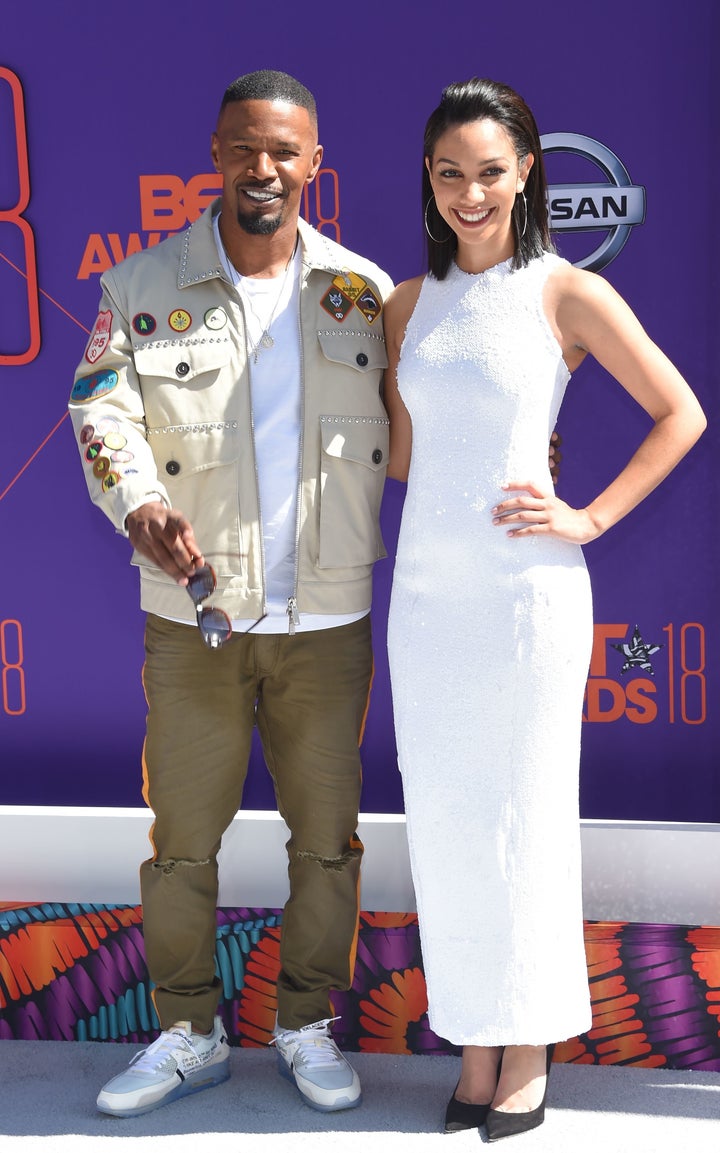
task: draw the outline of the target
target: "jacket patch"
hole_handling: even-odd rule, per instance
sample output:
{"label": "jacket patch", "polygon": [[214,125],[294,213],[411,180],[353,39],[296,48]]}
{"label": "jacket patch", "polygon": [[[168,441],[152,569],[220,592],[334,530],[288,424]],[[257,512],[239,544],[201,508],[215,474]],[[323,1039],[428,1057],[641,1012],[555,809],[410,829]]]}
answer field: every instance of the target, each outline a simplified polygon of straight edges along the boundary
{"label": "jacket patch", "polygon": [[361,293],[363,289],[367,287],[367,282],[358,275],[350,271],[346,271],[334,278],[333,285],[341,290],[354,302]]}
{"label": "jacket patch", "polygon": [[[128,463],[134,459],[134,453],[127,450],[127,440],[118,430],[117,422],[111,418],[102,418],[96,428],[88,423],[80,429],[79,438],[81,444],[85,446],[84,459],[93,466],[93,473],[99,479],[103,479],[113,471],[110,483],[113,487],[121,478],[120,473],[112,469],[112,463],[119,464]],[[107,450],[109,455],[102,451]]]}
{"label": "jacket patch", "polygon": [[85,352],[85,358],[90,364],[94,364],[100,357],[109,345],[112,320],[112,310],[101,311],[98,315]]}
{"label": "jacket patch", "polygon": [[114,390],[118,382],[118,374],[113,370],[104,370],[89,376],[79,378],[73,386],[70,397],[71,402],[79,402],[96,399]]}
{"label": "jacket patch", "polygon": [[321,307],[338,321],[342,322],[354,306],[353,301],[339,288],[337,288],[334,281],[332,286],[320,301]]}
{"label": "jacket patch", "polygon": [[191,315],[186,311],[182,309],[176,309],[168,316],[168,322],[171,328],[177,332],[184,332],[189,328],[192,322]]}
{"label": "jacket patch", "polygon": [[382,313],[382,305],[372,290],[366,286],[355,302],[356,306],[363,314],[370,325]]}
{"label": "jacket patch", "polygon": [[110,471],[105,474],[102,480],[102,489],[105,493],[118,485],[121,479],[120,474],[114,471]]}
{"label": "jacket patch", "polygon": [[132,322],[132,327],[137,334],[144,335],[150,335],[156,330],[157,324],[155,317],[151,314],[143,312],[134,315]]}
{"label": "jacket patch", "polygon": [[102,455],[98,455],[95,460],[92,467],[93,474],[99,479],[109,472],[111,467],[109,457]]}
{"label": "jacket patch", "polygon": [[95,461],[99,456],[103,447],[102,442],[98,441],[94,441],[89,444],[84,454],[85,460],[91,463]]}
{"label": "jacket patch", "polygon": [[227,324],[227,315],[222,307],[217,307],[207,310],[204,315],[204,324],[209,330],[216,331],[221,329]]}
{"label": "jacket patch", "polygon": [[103,438],[104,445],[108,448],[114,450],[118,450],[122,449],[126,446],[127,442],[126,438],[119,432],[109,431]]}

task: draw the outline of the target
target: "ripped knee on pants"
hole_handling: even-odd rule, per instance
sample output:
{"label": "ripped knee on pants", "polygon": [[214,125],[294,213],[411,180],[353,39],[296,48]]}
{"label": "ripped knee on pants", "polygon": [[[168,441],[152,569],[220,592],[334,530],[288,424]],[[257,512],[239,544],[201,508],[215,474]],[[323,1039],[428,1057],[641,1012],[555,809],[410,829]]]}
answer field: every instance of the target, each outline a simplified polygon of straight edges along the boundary
{"label": "ripped knee on pants", "polygon": [[309,850],[298,850],[296,854],[298,860],[318,863],[321,868],[327,871],[341,871],[359,858],[360,854],[359,850],[349,850],[337,857],[327,857]]}
{"label": "ripped knee on pants", "polygon": [[200,867],[210,865],[211,859],[198,860],[180,859],[169,858],[165,860],[156,860],[150,863],[153,870],[161,871],[165,875],[173,875],[178,867]]}

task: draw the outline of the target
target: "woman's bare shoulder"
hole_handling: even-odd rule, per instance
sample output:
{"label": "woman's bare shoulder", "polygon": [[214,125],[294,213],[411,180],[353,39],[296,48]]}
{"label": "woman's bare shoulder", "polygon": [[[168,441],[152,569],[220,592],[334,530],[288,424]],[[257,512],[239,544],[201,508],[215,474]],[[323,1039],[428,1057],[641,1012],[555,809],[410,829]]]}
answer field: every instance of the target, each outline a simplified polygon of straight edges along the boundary
{"label": "woman's bare shoulder", "polygon": [[409,319],[418,299],[425,278],[424,274],[402,282],[395,287],[388,299],[385,306],[394,320]]}
{"label": "woman's bare shoulder", "polygon": [[385,316],[384,322],[386,339],[395,343],[399,346],[402,342],[407,324],[416,305],[425,276],[421,275],[400,283],[393,290],[384,306]]}

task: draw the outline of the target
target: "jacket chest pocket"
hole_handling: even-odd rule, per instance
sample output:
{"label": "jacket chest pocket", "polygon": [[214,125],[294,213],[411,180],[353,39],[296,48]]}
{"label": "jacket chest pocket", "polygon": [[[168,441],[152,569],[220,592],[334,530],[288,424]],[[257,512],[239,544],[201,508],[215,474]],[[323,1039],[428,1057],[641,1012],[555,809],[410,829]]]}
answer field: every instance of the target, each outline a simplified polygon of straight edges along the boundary
{"label": "jacket chest pocket", "polygon": [[386,555],[379,527],[379,515],[389,451],[389,420],[385,417],[338,415],[321,416],[321,473],[319,565],[320,569],[367,566]]}
{"label": "jacket chest pocket", "polygon": [[185,342],[165,342],[135,350],[134,359],[142,390],[147,422],[150,427],[196,424],[219,419],[226,419],[237,373],[232,370],[233,345],[228,338],[199,338]]}
{"label": "jacket chest pocket", "polygon": [[356,373],[369,375],[381,373],[388,365],[385,343],[381,334],[350,329],[346,330],[339,329],[318,331],[318,339],[323,357],[329,362],[353,369]]}

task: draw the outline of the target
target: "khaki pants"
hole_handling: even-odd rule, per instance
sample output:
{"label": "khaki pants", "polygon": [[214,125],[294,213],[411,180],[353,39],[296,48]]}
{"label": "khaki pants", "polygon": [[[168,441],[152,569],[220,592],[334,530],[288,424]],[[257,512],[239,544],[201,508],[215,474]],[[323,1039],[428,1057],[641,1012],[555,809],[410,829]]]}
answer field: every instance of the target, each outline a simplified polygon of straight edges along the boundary
{"label": "khaki pants", "polygon": [[356,834],[361,782],[359,747],[372,672],[372,652],[369,616],[348,625],[294,635],[238,635],[219,650],[209,651],[194,628],[147,616],[144,684],[149,710],[144,754],[147,802],[156,816],[151,835],[155,856],[140,869],[146,953],[157,1011],[163,1030],[179,1020],[191,1020],[195,1031],[209,1032],[220,996],[214,965],[217,889],[217,855],[223,834],[240,806],[254,724],[258,727],[279,810],[291,832],[288,848],[290,896],[283,915],[277,1022],[291,1030],[330,1015],[329,989],[348,989],[352,983],[359,912],[359,880],[362,845]]}

